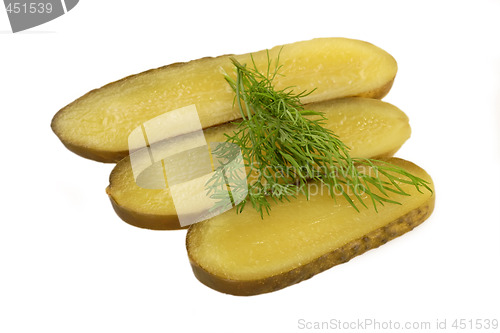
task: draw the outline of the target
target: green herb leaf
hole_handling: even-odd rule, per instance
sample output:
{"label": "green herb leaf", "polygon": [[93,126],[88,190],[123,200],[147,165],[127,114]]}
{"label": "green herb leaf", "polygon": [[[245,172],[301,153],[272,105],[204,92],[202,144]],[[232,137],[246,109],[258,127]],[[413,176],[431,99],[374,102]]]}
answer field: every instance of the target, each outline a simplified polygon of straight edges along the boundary
{"label": "green herb leaf", "polygon": [[[268,66],[263,73],[257,68],[252,56],[252,67],[248,67],[231,58],[236,74],[236,79],[227,74],[224,77],[235,93],[235,102],[242,116],[242,120],[232,135],[226,135],[226,142],[240,146],[245,165],[250,171],[247,178],[248,186],[248,196],[237,205],[237,212],[241,212],[248,201],[259,212],[262,217],[270,212],[269,200],[278,201],[289,200],[297,194],[302,193],[309,197],[307,183],[313,179],[329,186],[329,194],[334,198],[340,193],[358,212],[359,208],[348,193],[353,193],[359,203],[367,207],[362,196],[367,196],[377,211],[377,205],[386,203],[399,204],[394,200],[389,198],[388,193],[408,195],[397,183],[413,184],[419,191],[421,186],[432,192],[426,181],[409,173],[405,170],[388,162],[371,159],[351,158],[348,147],[330,130],[322,127],[326,118],[323,113],[305,109],[299,100],[312,92],[303,91],[295,94],[292,87],[281,90],[276,90],[272,81],[280,74],[279,55],[276,59],[274,69],[268,52]],[[231,167],[223,163],[207,183],[207,188],[212,198],[217,198],[217,191],[222,188],[221,183],[228,182],[226,177]],[[218,158],[226,158],[231,155],[223,145],[212,153]],[[247,189],[232,187],[233,193]],[[369,172],[360,172],[361,168],[369,169]],[[314,120],[305,116],[315,116]],[[385,181],[381,180],[380,175],[384,176]]]}

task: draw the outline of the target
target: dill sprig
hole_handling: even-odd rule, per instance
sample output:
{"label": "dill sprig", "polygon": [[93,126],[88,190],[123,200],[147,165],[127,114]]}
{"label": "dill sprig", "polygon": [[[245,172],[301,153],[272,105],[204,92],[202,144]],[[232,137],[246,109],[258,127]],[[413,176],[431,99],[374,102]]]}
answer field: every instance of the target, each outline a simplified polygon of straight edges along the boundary
{"label": "dill sprig", "polygon": [[[237,203],[237,212],[241,212],[248,202],[262,215],[270,213],[270,201],[283,201],[302,193],[309,197],[308,183],[314,180],[327,186],[329,193],[334,199],[339,193],[359,212],[358,204],[367,207],[362,196],[368,196],[376,210],[378,204],[390,203],[399,204],[388,197],[390,192],[409,196],[397,183],[413,184],[419,191],[422,186],[431,192],[428,182],[391,163],[372,159],[352,158],[349,154],[349,149],[336,134],[323,126],[326,119],[323,113],[305,109],[300,100],[312,92],[303,91],[295,94],[292,86],[278,91],[274,86],[274,81],[282,67],[279,63],[279,54],[274,64],[267,53],[267,70],[260,72],[252,56],[252,68],[240,63],[231,57],[236,73],[235,79],[226,73],[225,78],[235,94],[235,102],[242,116],[237,128],[232,134],[226,134],[226,145],[220,145],[212,152],[221,164],[207,184],[208,193],[213,198],[221,197],[220,189],[229,190],[233,204]],[[240,147],[247,173],[247,184],[237,180],[233,181],[230,161],[238,156],[238,152],[233,149],[234,145]],[[241,199],[234,202],[234,197]]]}

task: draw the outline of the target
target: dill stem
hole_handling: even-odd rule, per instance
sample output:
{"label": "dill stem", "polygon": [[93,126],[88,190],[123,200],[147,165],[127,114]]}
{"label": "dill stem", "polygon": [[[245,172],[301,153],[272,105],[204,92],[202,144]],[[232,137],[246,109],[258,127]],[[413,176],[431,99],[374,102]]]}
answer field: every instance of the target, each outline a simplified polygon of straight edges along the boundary
{"label": "dill stem", "polygon": [[[270,207],[269,200],[278,201],[288,200],[296,194],[303,193],[310,198],[306,184],[311,180],[319,181],[329,186],[329,194],[336,200],[336,190],[359,212],[356,202],[367,208],[359,191],[360,187],[368,197],[377,211],[377,204],[391,203],[399,204],[388,196],[388,192],[404,195],[408,195],[397,183],[413,184],[419,191],[421,186],[432,192],[427,181],[410,174],[405,170],[387,162],[370,159],[351,158],[349,148],[330,130],[323,127],[324,113],[305,110],[299,99],[311,93],[309,92],[294,93],[291,87],[280,90],[274,89],[273,82],[280,68],[278,55],[275,69],[271,70],[272,62],[268,54],[267,70],[262,74],[257,68],[252,56],[253,69],[241,64],[235,58],[230,59],[235,67],[236,80],[226,74],[225,78],[235,93],[235,102],[243,118],[233,135],[226,134],[226,141],[240,147],[245,165],[251,169],[247,176],[247,182],[254,171],[258,174],[257,179],[247,185],[248,193],[247,197],[237,205],[237,212],[241,212],[248,201],[263,216],[264,209],[269,215]],[[214,184],[219,184],[225,172],[216,172],[213,177],[207,184],[209,190],[218,191]],[[358,166],[367,166],[375,171],[375,176],[359,172]],[[354,197],[348,195],[344,187],[354,192]],[[305,115],[321,117],[313,120]],[[222,156],[226,153],[222,150],[218,152]],[[380,175],[384,176],[387,180],[382,181]],[[291,172],[285,174],[285,167]],[[226,184],[228,179],[222,179]]]}

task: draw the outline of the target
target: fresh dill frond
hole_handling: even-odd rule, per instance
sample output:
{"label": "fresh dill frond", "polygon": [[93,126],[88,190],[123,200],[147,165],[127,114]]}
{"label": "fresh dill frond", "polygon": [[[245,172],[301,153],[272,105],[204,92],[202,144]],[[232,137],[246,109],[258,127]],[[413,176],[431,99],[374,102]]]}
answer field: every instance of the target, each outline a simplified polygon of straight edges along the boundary
{"label": "fresh dill frond", "polygon": [[327,186],[330,194],[334,199],[339,193],[359,212],[358,203],[367,208],[365,200],[367,196],[376,210],[378,204],[390,203],[399,204],[389,197],[389,192],[408,195],[397,183],[413,184],[420,192],[420,186],[431,191],[427,181],[412,175],[402,168],[384,161],[370,159],[352,158],[349,153],[349,149],[336,134],[323,126],[326,119],[322,112],[306,110],[300,100],[312,92],[303,91],[295,94],[292,87],[280,90],[275,88],[274,81],[282,67],[279,63],[279,54],[274,63],[267,52],[267,67],[262,73],[257,67],[252,56],[252,67],[239,63],[236,59],[231,58],[236,74],[235,79],[226,73],[225,78],[235,94],[235,102],[242,116],[237,128],[232,134],[226,134],[226,142],[240,147],[247,173],[247,185],[239,181],[231,185],[231,179],[227,175],[231,173],[231,167],[227,162],[236,156],[226,145],[221,145],[213,151],[214,155],[224,161],[206,185],[213,198],[217,197],[218,189],[227,189],[226,185],[230,187],[232,198],[244,192],[245,198],[237,203],[237,211],[241,212],[248,202],[256,209],[262,217],[270,212],[270,201],[283,201],[302,193],[309,197],[307,184],[312,181],[316,181]]}

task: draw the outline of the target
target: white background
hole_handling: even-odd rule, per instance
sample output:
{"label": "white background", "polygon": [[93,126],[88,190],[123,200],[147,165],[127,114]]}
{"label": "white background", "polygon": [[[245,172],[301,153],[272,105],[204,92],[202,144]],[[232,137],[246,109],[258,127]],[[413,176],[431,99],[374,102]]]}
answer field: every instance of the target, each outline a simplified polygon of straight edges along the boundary
{"label": "white background", "polygon": [[[1,214],[0,219],[0,332],[301,332],[298,322],[368,319],[403,322],[447,320],[448,332],[454,319],[500,319],[500,240],[500,134],[500,1],[230,1],[114,1],[82,0],[69,14],[23,33],[11,34],[6,12],[0,7]],[[397,155],[422,165],[434,178],[437,196],[436,209],[431,218],[415,230],[383,246],[296,285],[274,293],[252,297],[236,297],[215,292],[198,282],[192,273],[185,250],[185,231],[152,231],[135,228],[121,221],[115,214],[104,191],[113,165],[85,160],[66,150],[49,128],[52,116],[62,107],[92,89],[124,76],[166,64],[222,54],[251,52],[294,41],[332,35],[367,40],[394,55],[400,67],[393,89],[385,99],[408,113],[413,131],[411,138]]]}

